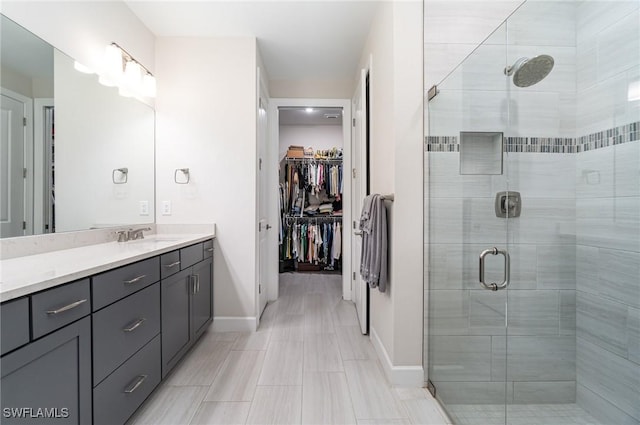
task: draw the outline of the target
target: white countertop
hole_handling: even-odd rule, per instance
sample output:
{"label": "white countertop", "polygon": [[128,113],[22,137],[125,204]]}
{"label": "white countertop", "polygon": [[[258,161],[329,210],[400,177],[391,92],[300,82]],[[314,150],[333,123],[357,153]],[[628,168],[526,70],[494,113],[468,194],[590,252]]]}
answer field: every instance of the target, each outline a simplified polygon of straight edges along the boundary
{"label": "white countertop", "polygon": [[145,236],[145,239],[120,243],[114,242],[103,243],[2,260],[0,262],[0,301],[3,302],[72,281],[171,251],[199,242],[214,238],[215,234],[211,233],[169,234],[164,233]]}

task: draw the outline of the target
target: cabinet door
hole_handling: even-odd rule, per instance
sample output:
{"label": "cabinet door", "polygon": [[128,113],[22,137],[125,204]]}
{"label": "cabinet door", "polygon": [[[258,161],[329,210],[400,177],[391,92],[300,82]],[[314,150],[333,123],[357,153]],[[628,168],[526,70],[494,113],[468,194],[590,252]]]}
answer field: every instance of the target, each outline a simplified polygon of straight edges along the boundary
{"label": "cabinet door", "polygon": [[210,322],[213,314],[213,295],[212,274],[213,260],[209,259],[196,264],[193,268],[192,274],[195,278],[196,288],[192,295],[192,335],[195,340],[201,333],[205,331],[207,326]]}
{"label": "cabinet door", "polygon": [[2,372],[1,384],[2,424],[88,424],[92,423],[91,402],[91,345],[90,318],[86,317],[3,357],[0,361],[0,368]]}
{"label": "cabinet door", "polygon": [[161,287],[162,359],[162,373],[163,379],[180,359],[183,352],[183,348],[187,347],[190,340],[190,303],[192,284],[191,286],[190,268],[161,281]]}

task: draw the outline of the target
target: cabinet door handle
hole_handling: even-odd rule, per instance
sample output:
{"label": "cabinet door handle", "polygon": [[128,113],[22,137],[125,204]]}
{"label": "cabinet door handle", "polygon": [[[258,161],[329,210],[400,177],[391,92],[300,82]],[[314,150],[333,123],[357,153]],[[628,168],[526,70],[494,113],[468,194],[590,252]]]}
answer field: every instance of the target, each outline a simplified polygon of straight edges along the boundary
{"label": "cabinet door handle", "polygon": [[128,280],[122,281],[126,284],[132,284],[137,282],[141,280],[146,277],[146,274],[144,274],[130,280]]}
{"label": "cabinet door handle", "polygon": [[148,375],[141,375],[136,378],[136,379],[134,383],[128,388],[124,390],[124,394],[125,393],[129,394],[134,392],[146,379]]}
{"label": "cabinet door handle", "polygon": [[200,283],[199,274],[195,274],[191,276],[193,283],[193,289],[192,293],[195,294],[199,292],[200,290]]}
{"label": "cabinet door handle", "polygon": [[176,261],[176,262],[169,264],[163,266],[167,268],[172,268],[180,264],[181,263],[180,261]]}
{"label": "cabinet door handle", "polygon": [[197,292],[196,282],[195,275],[192,275],[189,277],[191,285],[191,290],[192,294],[196,294]]}
{"label": "cabinet door handle", "polygon": [[49,310],[45,312],[50,315],[55,315],[75,308],[88,301],[86,300],[88,299],[82,299],[55,310]]}
{"label": "cabinet door handle", "polygon": [[126,332],[131,332],[138,328],[145,320],[146,322],[146,318],[140,318],[127,327],[123,328],[123,331]]}
{"label": "cabinet door handle", "polygon": [[206,251],[209,252],[213,252],[213,248],[207,248]]}

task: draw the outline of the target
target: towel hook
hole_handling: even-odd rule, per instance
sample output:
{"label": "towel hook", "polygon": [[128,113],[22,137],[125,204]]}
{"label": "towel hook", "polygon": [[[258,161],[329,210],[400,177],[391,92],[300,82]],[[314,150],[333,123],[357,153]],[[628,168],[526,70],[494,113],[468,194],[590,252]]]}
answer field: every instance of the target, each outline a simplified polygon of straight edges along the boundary
{"label": "towel hook", "polygon": [[[115,184],[123,184],[127,183],[128,179],[128,169],[127,167],[123,167],[121,168],[117,168],[112,171],[112,182]],[[116,173],[118,173],[120,177],[120,179],[116,180]]]}
{"label": "towel hook", "polygon": [[[174,180],[176,184],[188,184],[190,181],[190,173],[189,168],[179,168],[175,170],[174,175]],[[178,172],[180,172],[186,177],[186,181],[179,181],[178,176]]]}

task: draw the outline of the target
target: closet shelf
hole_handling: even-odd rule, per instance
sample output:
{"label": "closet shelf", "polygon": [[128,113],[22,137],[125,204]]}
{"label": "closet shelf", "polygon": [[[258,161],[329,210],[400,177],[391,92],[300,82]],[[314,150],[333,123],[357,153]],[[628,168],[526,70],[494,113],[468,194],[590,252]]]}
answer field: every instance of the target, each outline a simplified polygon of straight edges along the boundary
{"label": "closet shelf", "polygon": [[283,160],[287,163],[303,163],[310,162],[333,163],[338,164],[343,162],[342,158],[315,158],[308,157],[310,158],[284,158]]}

